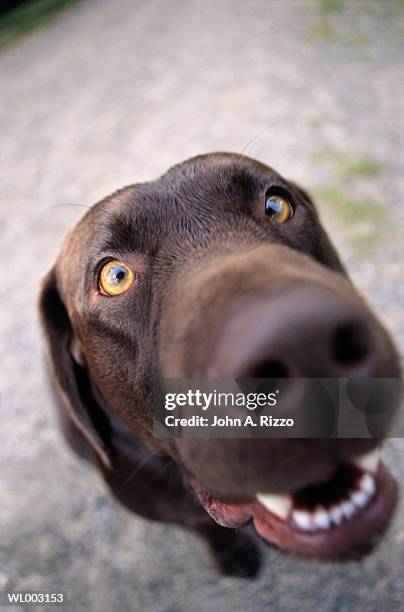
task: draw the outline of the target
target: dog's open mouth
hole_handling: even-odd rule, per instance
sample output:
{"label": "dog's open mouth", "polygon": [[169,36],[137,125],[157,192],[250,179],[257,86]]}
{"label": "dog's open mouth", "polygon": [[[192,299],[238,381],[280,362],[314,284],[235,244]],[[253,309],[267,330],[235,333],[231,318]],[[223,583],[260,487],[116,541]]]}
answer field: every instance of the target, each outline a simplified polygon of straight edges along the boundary
{"label": "dog's open mouth", "polygon": [[380,459],[380,452],[376,450],[349,462],[342,462],[329,479],[286,494],[273,494],[265,492],[257,492],[255,500],[248,503],[238,504],[227,504],[213,497],[205,490],[194,484],[194,489],[201,504],[214,520],[226,527],[239,528],[252,519],[256,529],[263,538],[285,550],[311,557],[326,559],[345,559],[359,558],[371,550],[387,527],[395,506],[396,496],[396,485],[390,474]]}

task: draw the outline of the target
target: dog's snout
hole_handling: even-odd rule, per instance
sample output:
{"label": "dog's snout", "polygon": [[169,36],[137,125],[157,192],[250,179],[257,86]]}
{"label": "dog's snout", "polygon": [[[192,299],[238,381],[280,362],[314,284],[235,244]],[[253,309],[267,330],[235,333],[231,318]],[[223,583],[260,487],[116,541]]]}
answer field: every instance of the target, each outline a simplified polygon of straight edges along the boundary
{"label": "dog's snout", "polygon": [[285,289],[270,297],[255,298],[243,304],[231,315],[219,340],[208,368],[209,377],[248,378],[273,378],[286,377],[299,378],[318,377],[383,376],[386,357],[382,340],[373,330],[371,314],[362,302],[348,298],[328,288],[308,283],[303,283]]}

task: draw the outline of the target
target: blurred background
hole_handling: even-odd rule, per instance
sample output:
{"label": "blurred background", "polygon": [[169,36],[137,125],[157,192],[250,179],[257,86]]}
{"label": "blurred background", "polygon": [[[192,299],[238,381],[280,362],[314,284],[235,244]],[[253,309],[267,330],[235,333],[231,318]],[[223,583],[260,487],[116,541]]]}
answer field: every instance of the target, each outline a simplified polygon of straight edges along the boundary
{"label": "blurred background", "polygon": [[[404,352],[404,201],[403,143],[404,125],[404,2],[400,0],[53,0],[3,2],[0,14],[0,128],[1,140],[0,217],[2,276],[1,284],[0,453],[0,589],[45,589],[66,591],[70,610],[120,610],[182,612],[266,610],[389,611],[404,610],[404,509],[402,503],[388,535],[374,554],[361,563],[321,564],[290,558],[262,544],[266,560],[262,574],[253,583],[217,577],[204,544],[178,528],[149,523],[125,511],[111,499],[96,472],[70,454],[58,432],[53,403],[48,390],[36,306],[39,281],[53,262],[66,231],[83,215],[83,208],[125,184],[156,178],[171,165],[193,155],[216,150],[244,151],[304,185],[316,197],[322,217],[356,283],[366,294]],[[404,440],[390,440],[385,455],[397,479],[404,485]]]}

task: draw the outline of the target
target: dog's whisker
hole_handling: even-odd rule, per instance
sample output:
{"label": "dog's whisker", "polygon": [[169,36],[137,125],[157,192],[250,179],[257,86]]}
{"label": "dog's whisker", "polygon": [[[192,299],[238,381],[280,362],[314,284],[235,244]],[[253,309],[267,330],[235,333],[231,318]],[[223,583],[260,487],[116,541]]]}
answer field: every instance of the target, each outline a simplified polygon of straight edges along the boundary
{"label": "dog's whisker", "polygon": [[46,210],[52,209],[53,208],[72,207],[83,207],[89,209],[93,207],[91,206],[78,203],[67,203],[65,204],[60,204],[52,205],[46,208]]}
{"label": "dog's whisker", "polygon": [[155,459],[153,456],[148,456],[145,460],[138,464],[134,470],[133,471],[124,482],[124,486],[127,486],[130,482],[141,469],[148,463],[152,460]]}
{"label": "dog's whisker", "polygon": [[239,155],[243,155],[250,146],[255,142],[265,133],[270,130],[270,129],[285,119],[281,118],[269,124],[253,136],[246,144],[242,149],[239,154]]}
{"label": "dog's whisker", "polygon": [[[140,470],[147,465],[150,461],[155,460],[155,456],[149,456],[143,461],[139,464],[136,467],[133,471],[124,482],[124,486],[127,486],[133,479]],[[153,474],[153,477],[148,481],[152,482],[157,475],[159,477],[170,468],[172,467],[171,461],[163,465],[159,464],[157,468]]]}

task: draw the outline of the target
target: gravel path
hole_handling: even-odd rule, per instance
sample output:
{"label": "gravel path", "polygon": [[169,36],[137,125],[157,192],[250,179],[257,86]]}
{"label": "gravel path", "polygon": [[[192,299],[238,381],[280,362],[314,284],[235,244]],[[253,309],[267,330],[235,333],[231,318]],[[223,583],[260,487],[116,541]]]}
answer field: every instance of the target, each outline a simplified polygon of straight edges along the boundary
{"label": "gravel path", "polygon": [[[318,193],[324,218],[356,282],[370,298],[404,350],[404,286],[402,278],[404,224],[402,135],[404,131],[403,77],[404,5],[398,0],[343,2],[239,0],[138,0],[87,0],[72,7],[51,25],[0,55],[1,211],[1,258],[6,271],[0,284],[2,365],[0,375],[2,434],[0,500],[0,588],[65,590],[74,610],[120,610],[180,612],[286,610],[358,611],[404,610],[404,509],[402,504],[388,536],[375,553],[361,564],[323,565],[291,559],[265,547],[266,567],[258,580],[249,583],[217,578],[203,545],[179,529],[150,524],[129,514],[111,500],[97,476],[67,451],[59,436],[46,383],[35,306],[38,283],[55,256],[65,232],[84,211],[73,204],[90,204],[122,185],[155,177],[172,164],[197,153],[218,150],[241,150],[251,138],[269,126],[246,150]],[[403,486],[404,442],[390,441],[386,455]]]}

